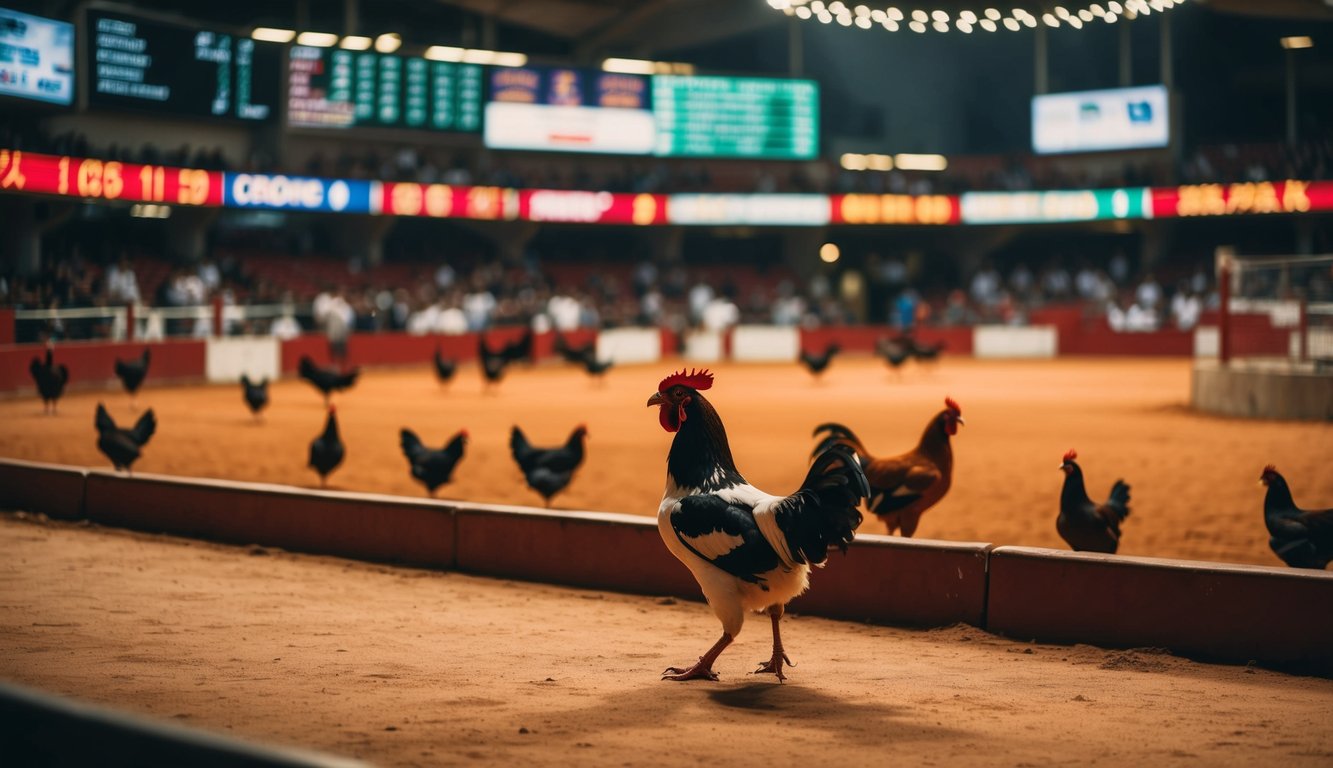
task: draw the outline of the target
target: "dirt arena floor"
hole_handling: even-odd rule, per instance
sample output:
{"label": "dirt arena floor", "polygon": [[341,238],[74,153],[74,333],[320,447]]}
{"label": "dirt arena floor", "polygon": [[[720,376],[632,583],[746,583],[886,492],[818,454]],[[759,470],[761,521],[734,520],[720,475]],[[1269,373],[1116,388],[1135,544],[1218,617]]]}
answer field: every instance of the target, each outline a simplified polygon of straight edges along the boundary
{"label": "dirt arena floor", "polygon": [[[1333,506],[1333,424],[1240,420],[1200,414],[1189,410],[1190,363],[1183,360],[1069,359],[1045,362],[994,362],[947,358],[932,370],[909,366],[897,377],[878,359],[838,358],[820,383],[796,365],[722,365],[709,396],[724,417],[739,467],[752,483],[773,493],[792,491],[805,473],[814,425],[833,419],[854,428],[872,451],[888,455],[910,449],[947,394],[960,402],[967,423],[954,440],[955,480],[949,495],[923,518],[917,537],[1063,548],[1054,526],[1063,475],[1056,469],[1065,450],[1076,447],[1093,497],[1104,498],[1116,477],[1132,484],[1132,514],[1126,524],[1120,553],[1276,565],[1262,522],[1261,468],[1273,462],[1289,481],[1298,504],[1310,509]],[[527,489],[508,452],[509,429],[518,423],[536,445],[561,443],[578,423],[590,429],[587,461],[555,507],[654,515],[661,496],[670,439],[644,404],[670,364],[614,368],[600,386],[579,370],[548,363],[534,368],[514,367],[495,393],[485,393],[476,367],[464,366],[450,386],[440,387],[428,367],[366,372],[355,389],[334,397],[349,455],[330,483],[340,489],[420,496],[398,446],[398,428],[410,426],[429,443],[442,445],[460,426],[470,430],[469,451],[442,497],[541,506],[541,497]],[[154,408],[160,425],[136,471],[316,487],[318,478],[305,466],[309,443],[323,428],[321,395],[300,379],[275,383],[264,421],[252,421],[236,386],[155,387],[150,375],[139,404]],[[0,400],[0,456],[108,468],[95,446],[93,411],[100,400],[122,424],[134,419],[123,391],[82,392],[65,397],[58,417],[45,417],[36,398]],[[873,516],[863,530],[884,532]]]}
{"label": "dirt arena floor", "polygon": [[768,652],[767,622],[755,620],[718,662],[720,683],[659,681],[662,667],[694,660],[715,638],[718,624],[703,604],[576,590],[174,539],[0,514],[0,677],[54,693],[261,742],[312,748],[388,766],[485,765],[794,765],[798,764],[988,766],[1106,765],[1323,766],[1333,764],[1333,680],[1296,677],[1250,667],[1205,665],[1150,651],[1114,651],[1013,642],[967,627],[913,631],[798,617],[785,618],[784,643],[796,664],[786,683],[748,674]]}

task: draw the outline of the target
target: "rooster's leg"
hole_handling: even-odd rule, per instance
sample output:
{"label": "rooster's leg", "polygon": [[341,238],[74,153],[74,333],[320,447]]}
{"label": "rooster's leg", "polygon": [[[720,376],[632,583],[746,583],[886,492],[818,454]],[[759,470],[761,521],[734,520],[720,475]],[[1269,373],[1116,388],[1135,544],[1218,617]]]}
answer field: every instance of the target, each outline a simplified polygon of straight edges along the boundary
{"label": "rooster's leg", "polygon": [[787,678],[782,671],[784,661],[787,666],[795,666],[786,655],[781,642],[779,626],[780,620],[784,613],[784,605],[773,605],[767,610],[771,618],[773,633],[773,653],[770,660],[761,664],[754,674],[769,673],[775,674],[780,682]]}
{"label": "rooster's leg", "polygon": [[684,681],[694,679],[705,679],[713,681],[718,681],[718,675],[712,671],[712,665],[723,650],[734,640],[730,634],[724,632],[720,639],[693,665],[687,668],[670,667],[663,671],[663,680]]}

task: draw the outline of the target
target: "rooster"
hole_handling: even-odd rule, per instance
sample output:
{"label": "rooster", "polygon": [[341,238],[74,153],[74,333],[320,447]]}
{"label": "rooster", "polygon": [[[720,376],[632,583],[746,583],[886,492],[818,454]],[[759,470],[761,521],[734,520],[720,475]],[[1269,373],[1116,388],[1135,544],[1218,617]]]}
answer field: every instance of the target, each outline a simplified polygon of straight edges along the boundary
{"label": "rooster", "polygon": [[128,473],[132,473],[131,466],[141,456],[141,450],[156,431],[156,419],[152,409],[147,410],[138,420],[132,429],[122,429],[116,425],[103,405],[99,402],[95,417],[95,427],[99,435],[97,443],[98,449],[111,460],[115,469],[123,469]]}
{"label": "rooster", "polygon": [[309,356],[302,356],[299,361],[298,372],[301,378],[305,379],[323,393],[326,408],[330,406],[330,396],[332,392],[348,389],[354,385],[359,374],[359,368],[354,368],[345,372],[318,367]]}
{"label": "rooster", "polygon": [[530,364],[535,362],[534,351],[534,333],[529,325],[524,331],[523,335],[516,341],[506,344],[499,353],[506,363],[524,361]]}
{"label": "rooster", "polygon": [[260,413],[268,404],[268,377],[264,378],[258,382],[252,382],[247,375],[243,374],[240,379],[243,391],[243,398],[256,420],[260,420]]}
{"label": "rooster", "polygon": [[69,379],[68,367],[63,364],[55,365],[53,359],[53,351],[48,345],[44,360],[35,357],[31,360],[29,368],[44,406],[44,414],[55,415],[58,402]]}
{"label": "rooster", "polygon": [[769,614],[774,637],[771,657],[755,673],[772,673],[782,682],[784,664],[791,665],[780,639],[779,624],[786,604],[807,589],[810,566],[823,564],[832,545],[845,550],[862,518],[856,506],[870,491],[858,461],[849,448],[837,445],[818,455],[798,491],[787,497],[769,495],[747,483],[736,467],[720,415],[700,392],[712,387],[713,375],[707,371],[680,372],[663,379],[646,405],[658,407],[661,428],[675,435],[668,455],[666,491],[658,512],[658,529],[669,551],[691,571],[724,630],[720,639],[692,666],[666,668],[663,680],[718,679],[711,665],[740,632],[747,609]]}
{"label": "rooster", "polygon": [[124,360],[116,359],[114,363],[114,373],[121,381],[126,391],[130,394],[131,402],[131,410],[136,410],[135,397],[143,382],[148,371],[150,360],[150,349],[145,348],[139,359]]}
{"label": "rooster", "polygon": [[1307,511],[1296,507],[1287,482],[1272,464],[1263,469],[1261,481],[1267,488],[1264,503],[1264,521],[1270,536],[1269,544],[1275,554],[1289,566],[1300,568],[1325,569],[1333,557],[1333,509],[1318,511]]}
{"label": "rooster", "polygon": [[434,365],[438,381],[442,385],[447,384],[454,376],[456,369],[456,361],[444,358],[441,349],[437,346],[434,355]]}
{"label": "rooster", "polygon": [[600,382],[604,382],[604,375],[615,363],[611,360],[598,361],[595,356],[590,356],[581,361],[586,372],[596,380]]}
{"label": "rooster", "polygon": [[836,445],[843,445],[854,451],[862,462],[871,490],[867,507],[885,523],[890,534],[900,532],[905,537],[913,536],[923,513],[942,499],[951,487],[953,457],[950,438],[957,433],[958,426],[965,424],[959,404],[946,396],[945,407],[929,421],[916,447],[898,456],[879,458],[872,457],[860,440],[849,428],[837,423],[820,424],[814,431],[814,437],[826,433],[812,455],[816,456]]}
{"label": "rooster", "polygon": [[818,379],[827,368],[835,355],[841,351],[839,346],[835,343],[827,346],[822,354],[817,355],[802,351],[799,356],[800,362]]}
{"label": "rooster", "polygon": [[542,495],[548,508],[554,495],[563,490],[569,483],[575,470],[582,464],[585,451],[584,442],[587,435],[586,425],[579,425],[573,431],[564,445],[556,448],[545,449],[532,446],[518,425],[512,428],[510,444],[513,457],[522,472],[529,487]]}
{"label": "rooster", "polygon": [[463,456],[468,437],[468,430],[459,430],[441,450],[428,449],[411,429],[403,428],[400,432],[400,443],[405,456],[409,462],[411,475],[425,486],[430,497],[434,498],[438,488],[448,483],[457,464]]}
{"label": "rooster", "polygon": [[328,475],[341,464],[345,456],[345,447],[340,438],[335,406],[330,405],[324,431],[312,441],[310,446],[308,466],[314,469],[320,476],[320,488],[326,487]]}
{"label": "rooster", "polygon": [[1077,453],[1071,449],[1064,456],[1060,468],[1066,475],[1060,499],[1060,510],[1056,525],[1059,535],[1076,551],[1088,551],[1114,554],[1117,550],[1121,536],[1120,525],[1129,514],[1130,486],[1122,480],[1117,480],[1113,486],[1108,500],[1102,504],[1096,504],[1089,498],[1080,466],[1076,463]]}

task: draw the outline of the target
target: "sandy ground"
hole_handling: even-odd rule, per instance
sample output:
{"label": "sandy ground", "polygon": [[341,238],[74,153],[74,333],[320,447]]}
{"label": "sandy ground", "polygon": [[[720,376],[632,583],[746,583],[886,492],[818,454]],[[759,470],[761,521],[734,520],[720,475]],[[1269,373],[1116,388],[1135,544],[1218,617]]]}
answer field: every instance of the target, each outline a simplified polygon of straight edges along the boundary
{"label": "sandy ground", "polygon": [[690,602],[577,590],[202,543],[3,515],[0,527],[0,678],[84,700],[260,741],[313,748],[389,766],[469,765],[794,765],[798,764],[986,766],[1107,765],[1326,766],[1333,762],[1333,680],[1289,676],[1256,668],[1205,665],[1150,651],[1117,651],[1011,642],[965,626],[933,631],[911,631],[801,617],[785,619],[784,641],[797,666],[785,684],[747,673],[769,652],[766,622],[757,617],[719,662],[720,683],[659,681],[663,666],[691,661],[715,638],[718,624],[704,606]]}
{"label": "sandy ground", "polygon": [[[1258,476],[1272,462],[1286,475],[1298,503],[1307,508],[1333,507],[1333,424],[1238,420],[1198,414],[1188,408],[1190,362],[1179,360],[1072,359],[1044,362],[994,362],[947,358],[933,370],[910,366],[898,377],[877,359],[837,359],[821,383],[796,365],[723,365],[708,396],[725,420],[739,468],[756,486],[775,493],[793,491],[805,472],[815,424],[839,420],[858,432],[872,451],[888,455],[910,449],[947,394],[960,402],[967,424],[954,441],[956,466],[953,490],[921,521],[918,537],[1064,547],[1053,528],[1063,476],[1057,468],[1066,449],[1077,448],[1093,496],[1103,499],[1118,476],[1132,484],[1132,514],[1125,526],[1121,553],[1280,565],[1267,546]],[[604,385],[593,384],[582,371],[555,365],[513,369],[494,394],[484,393],[476,367],[463,367],[452,384],[442,389],[428,368],[367,372],[355,389],[335,397],[349,458],[330,480],[334,488],[412,495],[425,493],[410,477],[398,446],[398,428],[409,425],[431,444],[441,445],[460,427],[468,427],[473,439],[453,484],[440,490],[443,497],[540,506],[540,497],[526,487],[508,452],[509,428],[519,423],[535,444],[559,445],[581,421],[589,426],[588,459],[556,507],[654,515],[662,493],[665,456],[671,439],[644,404],[670,365],[613,368]],[[239,386],[155,387],[150,376],[139,402],[155,409],[160,425],[137,471],[314,486],[317,477],[305,466],[309,442],[322,429],[324,414],[320,395],[300,379],[276,383],[265,421],[256,424],[243,406]],[[92,413],[101,399],[121,423],[133,420],[125,394],[117,391],[68,395],[58,417],[44,417],[36,398],[0,400],[0,456],[101,467],[109,464],[96,450]],[[864,530],[883,533],[883,526],[871,518]]]}

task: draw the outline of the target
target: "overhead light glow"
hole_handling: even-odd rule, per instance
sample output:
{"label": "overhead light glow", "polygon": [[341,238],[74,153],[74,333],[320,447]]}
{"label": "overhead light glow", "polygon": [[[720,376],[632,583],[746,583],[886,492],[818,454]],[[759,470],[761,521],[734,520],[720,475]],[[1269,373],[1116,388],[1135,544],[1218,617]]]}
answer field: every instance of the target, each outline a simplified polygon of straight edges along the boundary
{"label": "overhead light glow", "polygon": [[998,9],[994,8],[987,8],[984,13],[985,17],[993,21],[998,21],[1002,15]]}
{"label": "overhead light glow", "polygon": [[296,42],[300,45],[315,47],[331,47],[338,43],[339,36],[332,33],[306,31],[301,33],[296,37]]}
{"label": "overhead light glow", "polygon": [[428,47],[423,54],[424,58],[437,61],[452,62],[459,62],[463,60],[464,49],[450,46],[441,46],[437,45]]}
{"label": "overhead light glow", "polygon": [[281,43],[285,43],[289,42],[295,38],[296,34],[295,30],[276,28],[260,27],[256,27],[251,34],[252,39],[269,42]]}
{"label": "overhead light glow", "polygon": [[375,38],[374,48],[377,52],[384,53],[392,53],[397,50],[401,45],[401,37],[396,33],[384,33]]}
{"label": "overhead light glow", "polygon": [[925,24],[919,21],[912,21],[908,26],[915,32],[920,33],[924,33],[926,30]]}
{"label": "overhead light glow", "polygon": [[1307,36],[1294,36],[1290,37],[1285,37],[1280,40],[1281,46],[1285,49],[1304,49],[1313,47],[1313,42],[1311,37]]}
{"label": "overhead light glow", "polygon": [[997,27],[996,22],[988,18],[980,20],[980,26],[988,32],[993,32],[997,31]]}
{"label": "overhead light glow", "polygon": [[820,247],[819,254],[821,261],[829,264],[836,263],[840,257],[840,249],[836,244],[830,243],[825,243]]}
{"label": "overhead light glow", "polygon": [[340,42],[339,47],[346,50],[363,51],[369,49],[373,42],[371,38],[363,36],[344,36]]}
{"label": "overhead light glow", "polygon": [[1003,24],[1004,22],[1005,27],[1011,31],[1018,31],[1021,25],[1016,19],[1012,18],[1005,18]]}
{"label": "overhead light glow", "polygon": [[894,156],[894,162],[897,168],[901,170],[934,171],[943,171],[948,167],[947,159],[943,155],[933,154],[909,154],[901,153]]}

